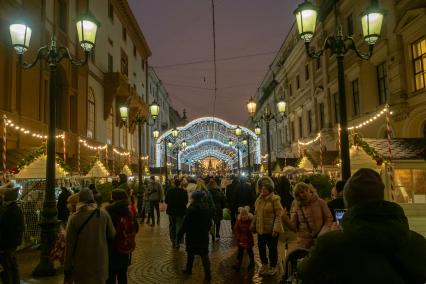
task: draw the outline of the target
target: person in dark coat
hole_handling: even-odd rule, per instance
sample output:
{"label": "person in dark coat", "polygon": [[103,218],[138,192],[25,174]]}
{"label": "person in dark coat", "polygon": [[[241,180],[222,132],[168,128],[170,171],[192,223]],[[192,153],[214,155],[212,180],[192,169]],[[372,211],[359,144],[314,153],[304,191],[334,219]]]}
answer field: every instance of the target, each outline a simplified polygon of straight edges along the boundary
{"label": "person in dark coat", "polygon": [[[130,265],[131,253],[125,254],[117,250],[114,246],[112,242],[110,242],[108,247],[109,261],[109,273],[108,278],[106,282],[108,284],[112,284],[116,283],[116,281],[120,284],[127,284],[127,274],[128,266]],[[112,200],[113,202],[105,208],[110,216],[115,229],[117,230],[118,225],[122,217],[128,217],[135,218],[129,208],[129,198],[126,191],[123,189],[114,189],[111,194]],[[135,219],[135,231],[139,230],[137,226],[138,223]]]}
{"label": "person in dark coat", "polygon": [[[209,191],[211,194],[215,207],[214,218],[213,217],[215,228],[215,232],[213,232],[212,235],[212,239],[214,240],[214,237],[219,238],[220,238],[220,229],[221,221],[223,218],[223,210],[226,206],[226,198],[224,194],[222,192],[215,179],[212,178],[209,182],[208,186],[207,186]],[[214,236],[213,234],[217,234]]]}
{"label": "person in dark coat", "polygon": [[281,176],[278,180],[276,189],[277,195],[279,195],[281,199],[281,203],[283,208],[284,208],[289,212],[290,212],[292,203],[294,199],[292,195],[292,191],[290,182],[289,181],[286,176]]}
{"label": "person in dark coat", "polygon": [[245,178],[241,178],[240,181],[238,189],[236,192],[235,197],[235,203],[237,206],[237,208],[248,206],[249,206],[251,212],[254,212],[254,204],[256,200],[256,195],[255,190],[253,190],[250,183]]}
{"label": "person in dark coat", "polygon": [[333,221],[336,222],[335,211],[336,210],[346,209],[345,208],[345,206],[343,198],[343,190],[345,183],[342,181],[340,180],[336,182],[334,190],[335,190],[335,197],[331,202],[330,200],[327,204],[333,216]]}
{"label": "person in dark coat", "polygon": [[193,192],[191,197],[192,201],[188,209],[181,228],[178,235],[180,240],[185,233],[185,239],[187,255],[187,262],[186,269],[183,270],[183,273],[188,275],[192,274],[192,269],[195,255],[200,255],[202,260],[206,280],[211,280],[210,263],[208,253],[209,237],[209,233],[211,225],[211,221],[209,209],[202,203],[203,193],[200,191]]}
{"label": "person in dark coat", "polygon": [[169,232],[172,243],[173,248],[179,249],[179,244],[178,233],[182,225],[183,219],[185,215],[186,211],[186,206],[188,202],[188,195],[186,191],[180,186],[180,180],[175,178],[174,183],[174,187],[168,190],[165,199],[165,203],[167,204],[167,208],[166,212],[169,216]]}
{"label": "person in dark coat", "polygon": [[226,196],[228,207],[230,211],[231,217],[231,225],[233,229],[236,221],[236,220],[238,209],[238,205],[236,201],[236,196],[239,189],[239,181],[237,177],[233,176],[232,179],[232,183],[227,186],[226,189]]}
{"label": "person in dark coat", "polygon": [[23,213],[17,202],[18,192],[17,188],[6,188],[3,193],[3,207],[0,211],[0,264],[4,270],[0,274],[1,283],[14,284],[19,284],[20,282],[17,260],[16,259],[16,249],[21,244],[24,230],[24,218]]}
{"label": "person in dark coat", "polygon": [[57,205],[58,215],[58,220],[63,221],[65,224],[67,221],[70,213],[67,206],[67,200],[70,195],[71,197],[71,192],[65,187],[61,187],[61,192],[58,197]]}
{"label": "person in dark coat", "polygon": [[329,232],[318,238],[316,243],[310,253],[298,267],[298,274],[304,284],[332,284],[336,283],[355,284],[363,283],[368,284],[378,283],[395,284],[399,283],[422,284],[426,283],[426,241],[424,237],[413,231],[409,230],[408,222],[403,210],[398,204],[384,200],[384,185],[378,173],[371,169],[364,168],[359,170],[347,181],[343,191],[344,200],[348,210],[342,220],[342,230]]}

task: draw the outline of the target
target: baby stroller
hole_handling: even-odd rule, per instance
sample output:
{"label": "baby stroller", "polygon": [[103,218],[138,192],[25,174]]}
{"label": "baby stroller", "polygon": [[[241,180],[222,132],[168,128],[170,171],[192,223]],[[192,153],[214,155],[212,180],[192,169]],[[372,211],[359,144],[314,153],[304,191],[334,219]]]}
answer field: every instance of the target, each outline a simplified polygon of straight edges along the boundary
{"label": "baby stroller", "polygon": [[301,282],[297,274],[297,268],[298,262],[302,260],[304,257],[308,255],[309,252],[310,251],[304,248],[298,248],[288,254],[285,264],[285,272],[282,279],[280,283],[287,284],[297,284],[301,283]]}

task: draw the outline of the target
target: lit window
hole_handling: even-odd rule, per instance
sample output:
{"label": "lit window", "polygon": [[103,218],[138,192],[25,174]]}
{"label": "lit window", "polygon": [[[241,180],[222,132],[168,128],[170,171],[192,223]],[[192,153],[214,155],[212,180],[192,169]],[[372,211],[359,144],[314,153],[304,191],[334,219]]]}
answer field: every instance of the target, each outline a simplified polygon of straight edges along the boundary
{"label": "lit window", "polygon": [[90,88],[89,88],[87,104],[87,137],[92,138],[94,138],[95,130],[95,98],[93,90]]}
{"label": "lit window", "polygon": [[415,85],[415,90],[419,90],[425,88],[426,76],[426,38],[424,38],[412,44],[413,60],[414,69]]}

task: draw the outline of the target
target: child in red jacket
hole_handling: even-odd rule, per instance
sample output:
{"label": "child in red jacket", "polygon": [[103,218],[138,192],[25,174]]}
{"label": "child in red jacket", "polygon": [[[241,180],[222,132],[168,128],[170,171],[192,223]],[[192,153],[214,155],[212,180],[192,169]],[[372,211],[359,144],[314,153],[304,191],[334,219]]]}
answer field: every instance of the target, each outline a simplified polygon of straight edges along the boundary
{"label": "child in red jacket", "polygon": [[254,259],[253,248],[254,242],[252,233],[250,229],[251,221],[252,223],[253,215],[249,211],[249,206],[238,208],[239,213],[234,229],[235,236],[238,246],[237,263],[231,267],[237,271],[241,268],[244,250],[246,249],[249,256],[250,263],[249,261],[248,269],[254,269]]}

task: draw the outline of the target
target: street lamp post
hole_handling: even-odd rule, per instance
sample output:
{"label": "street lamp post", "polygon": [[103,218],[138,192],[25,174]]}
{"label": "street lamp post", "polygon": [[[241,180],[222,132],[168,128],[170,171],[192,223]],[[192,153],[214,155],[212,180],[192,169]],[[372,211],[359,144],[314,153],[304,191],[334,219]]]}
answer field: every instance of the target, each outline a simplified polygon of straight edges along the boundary
{"label": "street lamp post", "polygon": [[[143,184],[142,181],[142,125],[146,122],[148,126],[154,126],[156,119],[159,115],[160,109],[159,105],[155,101],[149,105],[149,110],[150,114],[153,120],[150,124],[149,119],[143,118],[140,114],[140,112],[138,112],[135,120],[137,124],[138,128],[138,191],[141,192]],[[129,109],[127,105],[120,107],[120,115],[124,123],[126,123],[128,116]],[[155,139],[159,136],[155,137],[156,134],[159,134],[158,130],[155,129],[153,132],[153,136]]]}
{"label": "street lamp post", "polygon": [[[244,139],[242,141],[243,146],[244,145],[247,146],[248,152],[247,151],[248,172],[248,176],[251,177],[251,166],[250,147],[250,135],[246,134],[243,135],[242,130],[238,125],[237,128],[235,130],[235,134],[237,137],[239,142],[240,138]],[[238,156],[238,161],[240,160]]]}
{"label": "street lamp post", "polygon": [[286,109],[286,103],[283,97],[280,97],[279,101],[276,104],[278,112],[281,116],[276,116],[271,112],[269,110],[266,106],[265,111],[258,120],[254,120],[254,116],[256,113],[257,105],[252,96],[247,104],[247,109],[252,121],[256,123],[255,129],[255,135],[261,135],[261,129],[259,125],[259,121],[264,121],[266,125],[266,138],[267,142],[268,162],[268,176],[272,176],[271,157],[270,133],[270,121],[275,120],[277,123],[283,120]]}
{"label": "street lamp post", "polygon": [[40,224],[41,228],[41,254],[39,263],[33,272],[33,276],[50,276],[56,273],[53,263],[50,259],[50,252],[56,239],[56,228],[58,224],[55,191],[55,147],[56,125],[56,98],[58,94],[57,79],[57,67],[63,59],[69,60],[73,65],[82,66],[86,64],[91,53],[95,45],[96,33],[100,23],[91,15],[87,14],[78,18],[76,24],[80,45],[85,50],[85,55],[82,61],[74,59],[66,47],[58,47],[55,35],[52,35],[49,45],[39,48],[35,60],[30,64],[25,63],[23,57],[29,46],[32,31],[30,27],[23,23],[17,23],[10,25],[10,32],[13,46],[18,56],[19,62],[23,69],[28,69],[36,65],[38,61],[43,60],[47,62],[49,66],[49,114],[46,169],[46,189],[43,203],[42,216]]}
{"label": "street lamp post", "polygon": [[340,125],[341,129],[340,131],[342,171],[342,180],[346,181],[351,176],[350,164],[349,141],[348,136],[345,88],[344,71],[344,56],[350,50],[354,50],[358,57],[364,60],[368,60],[371,56],[375,44],[379,38],[384,15],[384,11],[378,8],[377,0],[373,0],[371,6],[362,14],[361,19],[362,27],[364,38],[368,46],[368,53],[363,53],[358,50],[352,37],[343,35],[342,26],[338,19],[337,4],[337,0],[334,0],[334,10],[335,14],[336,28],[334,36],[328,36],[325,40],[322,49],[318,51],[313,51],[310,46],[311,41],[315,30],[316,21],[318,12],[316,7],[307,0],[298,6],[294,13],[296,20],[299,33],[305,44],[305,48],[308,55],[313,58],[319,58],[326,49],[330,49],[331,53],[336,55],[338,72],[339,103]]}

